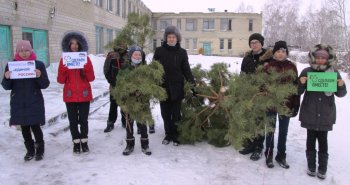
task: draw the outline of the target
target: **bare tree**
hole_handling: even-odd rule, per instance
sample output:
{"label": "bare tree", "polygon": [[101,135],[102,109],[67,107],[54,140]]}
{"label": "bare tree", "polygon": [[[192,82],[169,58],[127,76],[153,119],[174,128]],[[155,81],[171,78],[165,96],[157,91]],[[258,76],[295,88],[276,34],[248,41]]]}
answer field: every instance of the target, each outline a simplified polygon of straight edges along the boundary
{"label": "bare tree", "polygon": [[348,35],[349,37],[348,32],[346,18],[346,0],[327,0],[327,3],[331,6],[329,7],[333,10],[334,16],[335,14],[340,21],[342,28],[341,38],[342,40],[342,49],[346,51],[349,51],[349,44],[347,41]]}
{"label": "bare tree", "polygon": [[247,5],[243,2],[241,2],[239,6],[236,10],[235,12],[240,13],[250,13],[254,12],[254,8],[250,5]]}

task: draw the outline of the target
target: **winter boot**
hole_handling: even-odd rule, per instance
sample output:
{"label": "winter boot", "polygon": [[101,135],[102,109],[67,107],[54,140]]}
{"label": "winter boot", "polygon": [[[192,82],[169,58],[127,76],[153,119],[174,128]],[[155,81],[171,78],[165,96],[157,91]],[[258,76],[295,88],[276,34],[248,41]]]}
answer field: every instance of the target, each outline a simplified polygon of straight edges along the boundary
{"label": "winter boot", "polygon": [[151,134],[155,133],[155,129],[154,125],[155,124],[149,126],[149,133]]}
{"label": "winter boot", "polygon": [[249,142],[247,142],[244,147],[243,149],[239,150],[239,153],[243,155],[246,155],[253,152],[255,147],[254,147],[253,143]]}
{"label": "winter boot", "polygon": [[35,156],[35,160],[38,161],[42,160],[44,155],[45,147],[44,141],[40,142],[36,142],[35,144],[36,152]]}
{"label": "winter boot", "polygon": [[328,162],[328,154],[326,153],[322,153],[318,152],[318,161],[319,165],[318,168],[317,177],[320,179],[325,179],[326,177],[327,168]]}
{"label": "winter boot", "polygon": [[88,138],[85,138],[81,139],[81,148],[83,153],[88,153],[89,151],[88,142]]}
{"label": "winter boot", "polygon": [[27,152],[25,156],[24,155],[24,160],[27,161],[29,161],[33,159],[35,154],[35,148],[34,141],[32,140],[30,141],[28,141],[24,142],[25,146],[27,150]]}
{"label": "winter boot", "polygon": [[80,141],[81,143],[80,139],[74,139],[73,142],[73,153],[76,154],[80,154],[81,150],[81,146]]}
{"label": "winter boot", "polygon": [[315,175],[316,177],[316,151],[306,151],[306,155],[308,166],[307,174],[310,176],[314,177]]}
{"label": "winter boot", "polygon": [[288,163],[286,161],[286,154],[281,152],[278,152],[275,158],[275,159],[279,165],[283,168],[288,169],[290,167]]}
{"label": "winter boot", "polygon": [[268,168],[272,168],[274,167],[273,160],[273,151],[268,149],[265,151],[266,160],[266,164]]}
{"label": "winter boot", "polygon": [[169,136],[165,136],[165,137],[162,142],[163,145],[168,145],[170,142],[171,141]]}
{"label": "winter boot", "polygon": [[128,138],[130,139],[126,139],[127,145],[122,154],[126,156],[131,154],[133,152],[135,143],[135,138]]}
{"label": "winter boot", "polygon": [[107,121],[107,126],[104,130],[105,133],[110,132],[114,129],[114,123]]}
{"label": "winter boot", "polygon": [[258,147],[255,147],[255,148],[253,152],[250,157],[251,160],[256,161],[260,159],[262,155],[262,148]]}
{"label": "winter boot", "polygon": [[152,153],[150,149],[149,148],[149,142],[148,138],[141,138],[141,144],[142,152],[147,155],[151,155]]}

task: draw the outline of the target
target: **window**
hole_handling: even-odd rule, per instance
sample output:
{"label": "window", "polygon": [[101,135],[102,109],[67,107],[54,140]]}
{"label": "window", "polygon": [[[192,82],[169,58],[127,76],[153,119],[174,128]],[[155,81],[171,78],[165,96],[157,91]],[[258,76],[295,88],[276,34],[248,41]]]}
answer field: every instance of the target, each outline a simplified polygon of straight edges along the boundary
{"label": "window", "polygon": [[197,38],[193,38],[193,50],[197,50]]}
{"label": "window", "polygon": [[181,29],[181,19],[177,19],[177,27],[180,31]]}
{"label": "window", "polygon": [[107,29],[107,41],[108,43],[113,41],[113,30],[111,29]]}
{"label": "window", "polygon": [[227,18],[223,18],[221,19],[220,30],[223,31],[230,31],[232,30],[231,26],[232,22],[232,20]]}
{"label": "window", "polygon": [[185,39],[185,49],[187,49],[188,51],[189,47],[189,40],[191,39]]}
{"label": "window", "polygon": [[128,1],[128,14],[132,13],[131,12],[131,1]]}
{"label": "window", "polygon": [[214,30],[215,23],[214,25],[214,19],[204,19],[203,22],[203,30]]}
{"label": "window", "polygon": [[95,5],[100,6],[98,7],[102,7],[103,6],[102,1],[103,0],[95,0]]}
{"label": "window", "polygon": [[103,27],[97,26],[96,27],[96,54],[103,53],[103,45],[104,47],[103,40]]}
{"label": "window", "polygon": [[157,30],[157,20],[154,20],[153,18],[152,22],[152,26],[153,30]]}
{"label": "window", "polygon": [[224,48],[224,39],[220,39],[220,50],[223,50]]}
{"label": "window", "polygon": [[197,20],[195,19],[186,19],[186,31],[197,31]]}
{"label": "window", "polygon": [[228,39],[228,50],[232,50],[232,39]]}
{"label": "window", "polygon": [[169,26],[171,25],[171,19],[161,19],[160,22],[160,30],[164,30]]}
{"label": "window", "polygon": [[157,39],[153,39],[153,50],[155,51],[157,47]]}
{"label": "window", "polygon": [[126,18],[126,0],[123,0],[122,9],[122,18]]}
{"label": "window", "polygon": [[116,13],[119,17],[121,15],[120,12],[120,0],[116,0]]}
{"label": "window", "polygon": [[251,31],[253,31],[253,20],[251,19],[249,19],[249,26],[248,30]]}
{"label": "window", "polygon": [[113,8],[112,0],[107,0],[107,10],[112,12]]}

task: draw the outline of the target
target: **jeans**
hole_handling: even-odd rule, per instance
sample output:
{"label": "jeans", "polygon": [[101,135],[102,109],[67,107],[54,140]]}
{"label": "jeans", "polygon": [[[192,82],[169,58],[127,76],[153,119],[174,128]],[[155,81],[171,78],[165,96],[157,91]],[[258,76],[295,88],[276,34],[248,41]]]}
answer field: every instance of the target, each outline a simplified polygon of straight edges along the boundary
{"label": "jeans", "polygon": [[[285,154],[286,150],[286,143],[287,139],[288,129],[290,118],[291,117],[280,115],[278,115],[279,122],[279,126],[278,143],[277,145],[278,153],[283,154]],[[274,131],[270,132],[269,132],[266,137],[266,155],[271,154],[273,153],[274,143]],[[276,128],[276,119],[277,113],[271,112],[269,112],[268,115],[269,117],[273,118],[273,128]]]}

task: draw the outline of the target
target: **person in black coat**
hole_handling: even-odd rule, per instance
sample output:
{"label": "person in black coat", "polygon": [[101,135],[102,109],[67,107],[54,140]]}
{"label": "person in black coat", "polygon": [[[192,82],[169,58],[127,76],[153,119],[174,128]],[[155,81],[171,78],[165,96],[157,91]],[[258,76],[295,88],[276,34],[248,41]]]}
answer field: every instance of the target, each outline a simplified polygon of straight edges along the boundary
{"label": "person in black coat", "polygon": [[[316,139],[318,142],[318,168],[317,177],[324,180],[326,176],[329,155],[328,152],[328,143],[327,139],[328,131],[331,131],[336,121],[336,113],[335,96],[340,97],[344,97],[347,93],[346,86],[339,73],[333,66],[336,61],[336,55],[331,46],[322,44],[317,44],[309,53],[310,62],[310,67],[305,68],[301,73],[299,77],[299,81],[298,93],[304,95],[300,110],[299,119],[302,127],[307,129],[306,150],[306,155],[308,167],[307,174],[311,176],[316,176]],[[337,75],[337,92],[325,92],[307,91],[307,79],[308,81],[307,72],[335,72]]]}
{"label": "person in black coat", "polygon": [[[264,42],[264,38],[261,34],[257,33],[253,33],[249,38],[249,42],[248,43],[251,50],[246,53],[241,65],[241,73],[252,74],[254,74],[259,66],[262,66],[264,63],[261,58],[265,54],[266,50],[266,49],[263,48]],[[254,137],[253,141],[247,140],[244,144],[244,148],[238,152],[244,155],[252,153],[250,157],[251,160],[256,161],[260,159],[262,155],[262,151],[264,143],[264,136],[259,136],[255,138]]]}
{"label": "person in black coat", "polygon": [[[104,67],[104,73],[105,77],[110,85],[109,90],[110,88],[110,90],[116,86],[116,78],[121,67],[122,66],[128,63],[128,58],[127,45],[123,43],[119,43],[118,46],[113,49],[114,51],[109,52],[105,60]],[[118,106],[112,96],[111,94],[110,97],[110,105],[109,114],[106,127],[104,130],[105,133],[112,131],[114,129],[114,125],[117,119],[118,114],[117,110]],[[126,122],[125,117],[123,112],[121,112],[121,115],[122,127],[126,128]]]}
{"label": "person in black coat", "polygon": [[177,124],[181,118],[181,102],[184,97],[184,79],[195,85],[194,77],[193,76],[189,65],[187,53],[185,49],[181,48],[180,44],[181,40],[181,36],[178,30],[175,26],[169,26],[165,29],[164,36],[164,41],[160,47],[156,48],[153,59],[159,61],[163,65],[165,73],[163,87],[166,89],[168,97],[166,101],[162,101],[160,104],[161,109],[161,113],[164,123],[165,133],[165,137],[162,142],[163,144],[168,145],[171,140],[176,147],[179,143],[178,139]]}
{"label": "person in black coat", "polygon": [[[10,103],[11,111],[10,125],[20,125],[21,127],[24,143],[27,150],[24,160],[28,161],[34,158],[38,161],[43,159],[44,151],[44,144],[43,133],[40,126],[45,125],[45,113],[44,100],[41,89],[46,89],[50,84],[44,63],[40,61],[36,60],[36,56],[28,40],[19,40],[16,45],[15,61],[35,61],[35,68],[36,78],[11,79],[11,73],[7,64],[4,76],[1,84],[5,90],[11,90]],[[31,132],[33,132],[35,138],[35,142],[33,141]]]}

